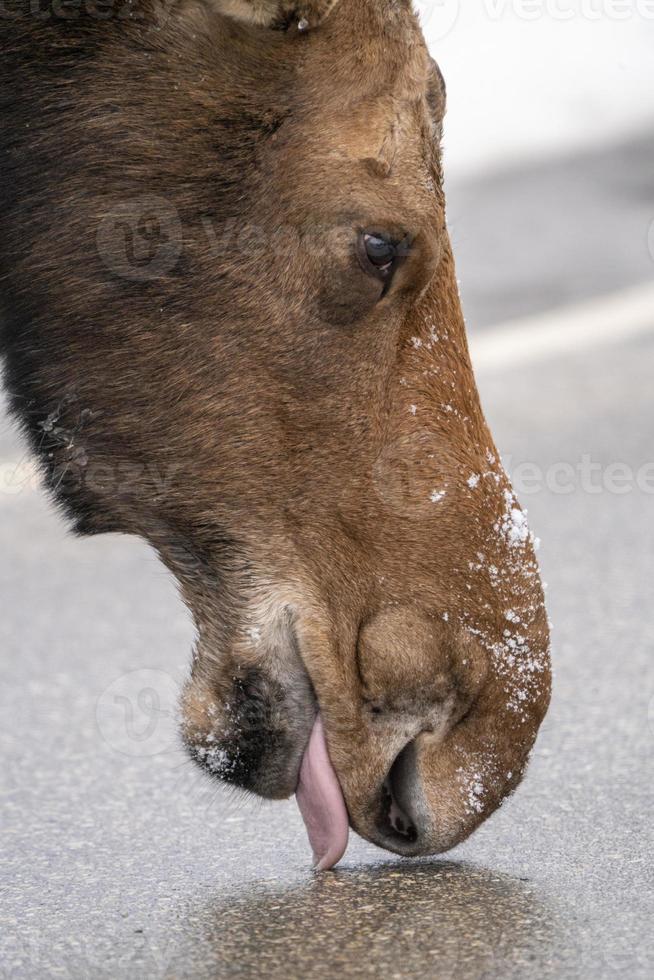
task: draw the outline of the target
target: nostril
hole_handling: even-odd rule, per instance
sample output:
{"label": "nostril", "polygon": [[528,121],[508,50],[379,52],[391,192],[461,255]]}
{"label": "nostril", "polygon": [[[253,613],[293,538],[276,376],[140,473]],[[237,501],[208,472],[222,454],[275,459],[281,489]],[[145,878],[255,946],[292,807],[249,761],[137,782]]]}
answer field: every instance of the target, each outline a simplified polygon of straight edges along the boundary
{"label": "nostril", "polygon": [[402,842],[412,844],[418,839],[418,832],[416,824],[404,799],[405,772],[409,754],[413,752],[412,745],[408,745],[395,761],[382,787],[381,796],[381,829],[385,836],[393,839],[398,843]]}

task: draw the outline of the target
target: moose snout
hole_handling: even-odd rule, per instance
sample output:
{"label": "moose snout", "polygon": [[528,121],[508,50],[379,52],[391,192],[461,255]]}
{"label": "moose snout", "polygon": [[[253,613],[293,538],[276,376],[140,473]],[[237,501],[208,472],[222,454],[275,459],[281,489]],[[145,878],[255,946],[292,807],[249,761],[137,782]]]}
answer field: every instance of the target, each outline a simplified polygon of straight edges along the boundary
{"label": "moose snout", "polygon": [[[408,857],[446,852],[469,836],[519,784],[549,698],[549,676],[538,655],[524,655],[526,667],[517,695],[505,662],[502,643],[491,643],[471,630],[456,627],[436,615],[409,608],[393,607],[372,618],[359,632],[358,661],[363,686],[366,735],[351,766],[340,773],[352,825],[361,835],[385,849]],[[506,636],[507,649],[514,655],[516,641]]]}
{"label": "moose snout", "polygon": [[464,839],[481,823],[485,816],[482,795],[487,791],[481,773],[485,765],[479,765],[479,772],[468,786],[464,777],[465,768],[463,762],[447,777],[436,780],[424,767],[426,757],[441,754],[448,749],[429,732],[421,734],[407,745],[393,762],[388,773],[374,797],[368,811],[356,826],[360,833],[379,846],[403,856],[431,855],[449,850]]}
{"label": "moose snout", "polygon": [[183,697],[183,736],[191,755],[210,775],[265,798],[280,799],[296,793],[319,867],[329,867],[344,850],[348,824],[363,837],[385,849],[406,856],[437,854],[450,849],[471,834],[519,784],[549,698],[549,673],[541,655],[528,653],[527,637],[521,637],[521,648],[503,625],[503,643],[494,643],[433,611],[395,604],[382,607],[354,630],[356,670],[345,674],[309,670],[322,638],[305,633],[302,618],[286,607],[270,618],[269,628],[244,631],[248,638],[220,660],[201,648]]}
{"label": "moose snout", "polygon": [[[521,744],[508,747],[478,734],[467,720],[457,723],[450,719],[438,732],[430,730],[422,731],[408,742],[390,763],[382,762],[372,784],[363,788],[361,769],[345,777],[344,785],[352,826],[363,837],[386,850],[408,857],[432,855],[448,851],[468,837],[519,784],[532,742],[529,735]],[[358,782],[360,792],[351,787]]]}

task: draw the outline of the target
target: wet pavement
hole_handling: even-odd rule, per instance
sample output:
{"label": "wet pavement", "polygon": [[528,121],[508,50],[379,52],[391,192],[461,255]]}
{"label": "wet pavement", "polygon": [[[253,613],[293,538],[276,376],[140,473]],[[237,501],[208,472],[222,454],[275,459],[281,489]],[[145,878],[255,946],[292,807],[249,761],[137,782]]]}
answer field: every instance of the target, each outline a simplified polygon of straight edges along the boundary
{"label": "wet pavement", "polygon": [[[651,978],[654,968],[653,774],[654,732],[654,562],[653,334],[613,348],[479,376],[480,386],[494,434],[542,544],[541,556],[554,626],[555,697],[524,786],[471,840],[439,861],[402,862],[355,838],[340,869],[320,876],[311,872],[308,843],[295,805],[254,803],[214,785],[185,761],[175,735],[175,696],[186,673],[193,631],[173,584],[143,544],[116,536],[80,541],[67,536],[52,510],[30,486],[0,494],[0,756],[1,830],[0,977],[174,980],[178,978],[319,978],[381,976],[388,978]],[[21,450],[1,423],[0,460],[17,460]],[[617,493],[612,463],[629,464],[632,488]],[[511,292],[504,272],[510,313],[519,311]]]}

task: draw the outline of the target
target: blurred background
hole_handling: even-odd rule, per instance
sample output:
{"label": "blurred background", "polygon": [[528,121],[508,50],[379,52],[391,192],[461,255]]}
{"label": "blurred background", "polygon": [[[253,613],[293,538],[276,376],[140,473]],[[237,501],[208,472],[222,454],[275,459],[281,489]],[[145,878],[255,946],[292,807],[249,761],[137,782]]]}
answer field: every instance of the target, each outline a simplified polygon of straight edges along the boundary
{"label": "blurred background", "polygon": [[171,582],[144,544],[116,537],[72,540],[43,496],[23,448],[5,417],[0,417],[0,605],[2,870],[5,900],[0,916],[0,975],[21,977],[370,976],[411,977],[652,977],[652,754],[654,747],[654,385],[654,3],[647,0],[418,1],[417,6],[450,92],[445,141],[450,224],[480,390],[494,435],[539,538],[554,630],[555,698],[524,787],[475,837],[442,862],[396,863],[360,840],[352,844],[340,873],[315,879],[308,872],[308,849],[295,805],[244,804],[205,783],[186,763],[175,739],[175,695],[186,671],[194,632]]}
{"label": "blurred background", "polygon": [[422,0],[418,4],[430,46],[445,75],[448,91],[445,143],[450,219],[470,331],[632,285],[652,282],[654,238],[654,4],[615,0],[489,0],[464,4],[454,0]]}

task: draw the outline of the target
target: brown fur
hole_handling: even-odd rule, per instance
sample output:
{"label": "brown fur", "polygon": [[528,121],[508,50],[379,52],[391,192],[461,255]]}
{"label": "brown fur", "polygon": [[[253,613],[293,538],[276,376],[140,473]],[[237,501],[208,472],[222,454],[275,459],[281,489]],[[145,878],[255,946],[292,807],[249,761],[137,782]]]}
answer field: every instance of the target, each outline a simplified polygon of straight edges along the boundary
{"label": "brown fur", "polygon": [[[35,19],[17,0],[16,19],[0,21],[2,345],[8,390],[57,498],[82,533],[122,530],[148,539],[177,577],[200,632],[191,677],[184,696],[185,738],[197,760],[221,777],[273,798],[294,792],[300,759],[318,704],[354,828],[370,839],[405,854],[442,851],[466,837],[518,784],[549,700],[548,628],[532,545],[483,418],[470,364],[445,218],[439,145],[445,93],[407,0],[315,0],[305,5],[266,0],[166,4],[139,0],[126,16]],[[409,237],[411,248],[386,295],[357,259],[357,235],[368,229]],[[390,774],[394,792],[417,825],[416,840],[396,835],[385,819],[383,786]]]}

